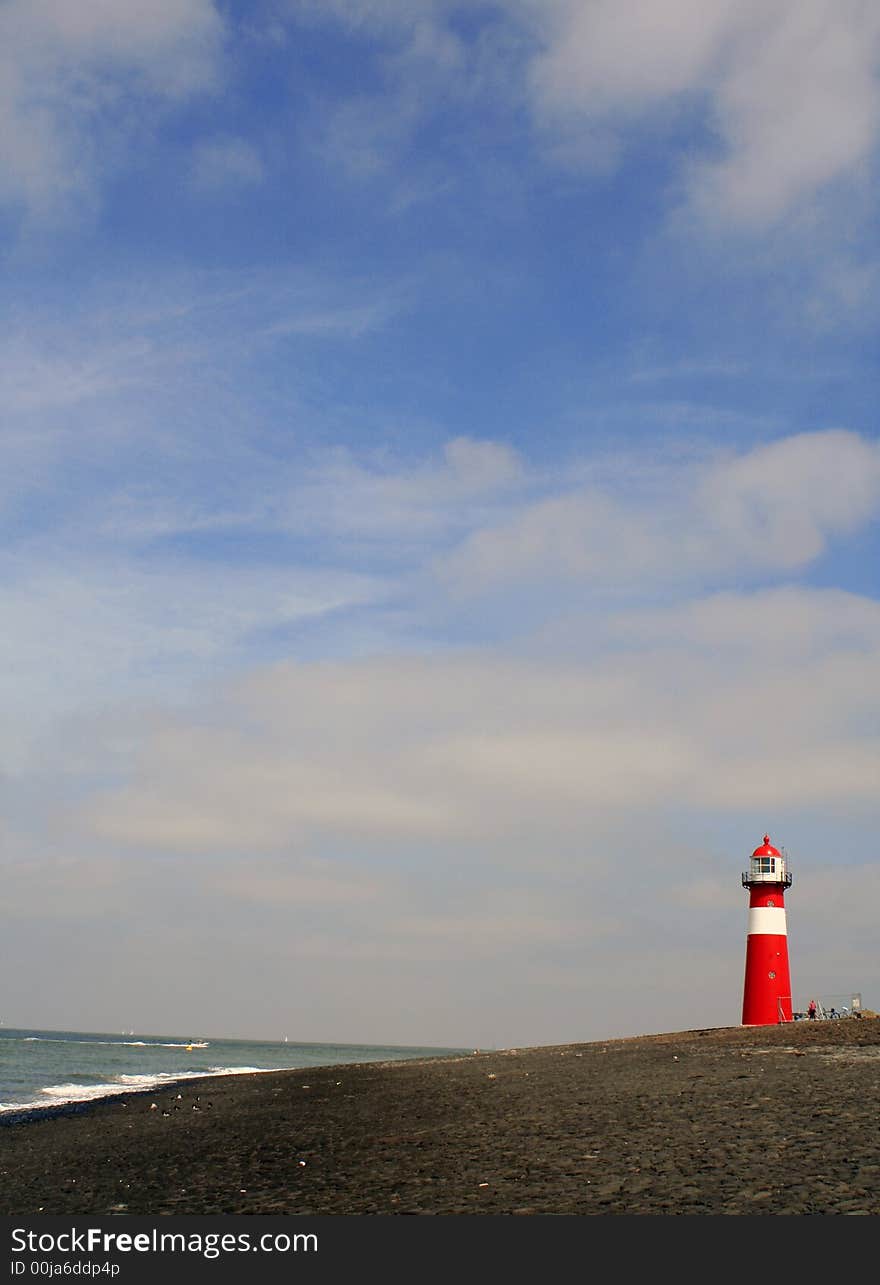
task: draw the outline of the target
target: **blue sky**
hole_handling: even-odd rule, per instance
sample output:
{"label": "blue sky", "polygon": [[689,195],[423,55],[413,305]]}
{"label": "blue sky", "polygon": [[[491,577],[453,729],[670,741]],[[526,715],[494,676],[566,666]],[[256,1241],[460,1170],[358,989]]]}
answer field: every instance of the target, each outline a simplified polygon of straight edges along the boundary
{"label": "blue sky", "polygon": [[796,871],[789,906],[794,1001],[859,991],[880,1007],[876,953],[880,492],[877,398],[877,146],[880,133],[880,18],[862,3],[605,0],[260,0],[256,3],[9,0],[0,13],[0,225],[3,281],[0,344],[0,633],[5,715],[0,744],[0,850],[6,894],[0,1014],[8,1024],[478,1046],[546,1043],[738,1022],[747,911],[738,873],[767,828]]}

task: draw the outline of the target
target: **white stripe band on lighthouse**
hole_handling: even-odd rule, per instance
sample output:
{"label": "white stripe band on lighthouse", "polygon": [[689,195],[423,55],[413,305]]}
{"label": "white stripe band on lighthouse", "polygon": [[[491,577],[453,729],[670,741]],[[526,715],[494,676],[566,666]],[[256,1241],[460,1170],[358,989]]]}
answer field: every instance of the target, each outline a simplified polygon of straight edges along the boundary
{"label": "white stripe band on lighthouse", "polygon": [[764,935],[787,936],[786,921],[786,914],[784,908],[761,906],[749,908],[747,935]]}

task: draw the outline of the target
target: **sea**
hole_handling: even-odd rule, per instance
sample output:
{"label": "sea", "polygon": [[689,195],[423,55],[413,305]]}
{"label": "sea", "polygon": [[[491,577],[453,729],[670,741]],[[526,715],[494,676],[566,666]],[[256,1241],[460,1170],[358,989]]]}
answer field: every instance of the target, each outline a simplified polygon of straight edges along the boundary
{"label": "sea", "polygon": [[169,1035],[13,1029],[0,1027],[0,1123],[14,1118],[18,1113],[61,1108],[127,1092],[145,1091],[200,1077],[369,1062],[391,1061],[472,1053],[473,1049],[349,1044],[316,1044]]}

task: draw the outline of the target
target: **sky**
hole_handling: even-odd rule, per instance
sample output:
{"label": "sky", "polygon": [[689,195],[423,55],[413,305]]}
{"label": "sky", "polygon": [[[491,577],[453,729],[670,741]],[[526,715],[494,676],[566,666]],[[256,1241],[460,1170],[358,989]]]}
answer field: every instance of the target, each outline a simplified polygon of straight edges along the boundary
{"label": "sky", "polygon": [[7,1026],[454,1047],[514,1047],[733,1025],[740,1021],[748,910],[740,875],[765,832],[786,851],[794,879],[787,903],[793,998],[880,1006],[880,520],[878,397],[880,8],[851,0],[152,0],[4,0],[0,8],[0,919],[0,1018]]}

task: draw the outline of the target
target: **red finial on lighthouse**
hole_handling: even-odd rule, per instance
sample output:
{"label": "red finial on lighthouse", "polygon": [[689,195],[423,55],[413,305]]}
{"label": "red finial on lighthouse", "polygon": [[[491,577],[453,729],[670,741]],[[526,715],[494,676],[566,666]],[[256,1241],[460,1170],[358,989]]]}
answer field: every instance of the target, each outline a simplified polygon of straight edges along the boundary
{"label": "red finial on lighthouse", "polygon": [[762,846],[755,849],[752,857],[769,856],[781,857],[780,851],[771,844],[769,835],[765,834],[763,837],[763,842]]}
{"label": "red finial on lighthouse", "polygon": [[762,846],[756,848],[751,857],[749,870],[742,875],[742,883],[750,892],[748,928],[742,1021],[743,1025],[769,1025],[792,1020],[792,1004],[783,891],[790,886],[792,879],[784,854],[770,842],[770,835],[764,834]]}

